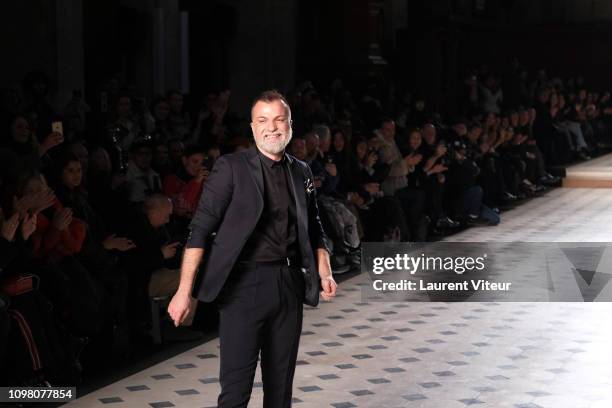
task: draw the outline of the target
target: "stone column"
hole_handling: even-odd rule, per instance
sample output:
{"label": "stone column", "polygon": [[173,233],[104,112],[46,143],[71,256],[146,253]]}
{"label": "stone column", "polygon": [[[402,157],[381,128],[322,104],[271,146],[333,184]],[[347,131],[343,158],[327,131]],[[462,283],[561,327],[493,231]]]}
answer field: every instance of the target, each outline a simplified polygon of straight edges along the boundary
{"label": "stone column", "polygon": [[56,18],[57,80],[57,93],[55,97],[55,105],[61,109],[70,100],[73,90],[84,90],[84,59],[83,36],[83,17],[82,0],[56,0]]}

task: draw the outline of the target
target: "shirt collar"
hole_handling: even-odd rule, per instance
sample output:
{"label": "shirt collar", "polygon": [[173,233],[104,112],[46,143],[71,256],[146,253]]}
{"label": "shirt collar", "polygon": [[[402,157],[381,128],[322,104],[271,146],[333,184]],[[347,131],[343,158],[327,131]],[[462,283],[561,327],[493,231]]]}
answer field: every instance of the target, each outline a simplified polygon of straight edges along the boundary
{"label": "shirt collar", "polygon": [[271,159],[265,155],[258,149],[257,148],[257,152],[261,160],[267,167],[272,168],[276,166],[284,164],[286,162],[287,158],[286,154],[284,152],[280,161],[275,161]]}

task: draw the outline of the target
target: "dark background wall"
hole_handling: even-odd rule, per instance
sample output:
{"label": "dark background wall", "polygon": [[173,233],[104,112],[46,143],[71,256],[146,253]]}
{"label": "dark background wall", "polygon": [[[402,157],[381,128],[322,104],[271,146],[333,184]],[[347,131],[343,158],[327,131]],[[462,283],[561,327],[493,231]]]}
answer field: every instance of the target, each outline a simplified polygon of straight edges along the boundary
{"label": "dark background wall", "polygon": [[[153,95],[169,88],[180,88],[199,102],[210,89],[232,88],[232,108],[244,110],[252,96],[262,88],[275,87],[285,91],[301,80],[311,80],[326,88],[336,76],[351,79],[356,85],[365,84],[364,79],[373,76],[396,79],[400,85],[426,97],[439,109],[451,108],[466,68],[486,63],[494,69],[503,71],[515,55],[532,71],[541,67],[561,76],[581,74],[597,87],[612,88],[610,41],[612,37],[612,2],[601,0],[246,0],[23,0],[5,3],[0,19],[0,45],[6,62],[0,66],[0,86],[16,87],[28,70],[41,69],[54,78],[56,91],[52,99],[58,105],[65,103],[73,89],[83,89],[88,100],[95,103],[102,83],[113,77],[120,83],[129,83],[143,95]],[[181,38],[180,31],[187,28],[187,38]]]}
{"label": "dark background wall", "polygon": [[25,0],[4,3],[2,13],[0,13],[0,50],[2,50],[2,64],[0,64],[0,87],[13,87],[21,82],[25,73],[33,69],[40,69],[51,75],[56,76],[56,56],[57,52],[55,31],[56,23],[56,12],[54,2],[49,2],[34,0]]}

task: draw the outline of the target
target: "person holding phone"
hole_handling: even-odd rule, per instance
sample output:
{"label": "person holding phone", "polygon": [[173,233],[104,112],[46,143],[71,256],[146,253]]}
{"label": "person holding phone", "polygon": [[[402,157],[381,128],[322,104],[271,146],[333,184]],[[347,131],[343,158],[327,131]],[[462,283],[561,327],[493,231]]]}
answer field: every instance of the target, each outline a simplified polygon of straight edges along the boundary
{"label": "person holding phone", "polygon": [[179,217],[189,219],[193,217],[202,192],[203,184],[210,173],[211,163],[201,147],[197,146],[192,146],[184,149],[182,160],[182,166],[175,174],[171,174],[165,177],[163,181],[163,192],[172,199],[174,206],[174,214]]}
{"label": "person holding phone", "polygon": [[15,176],[28,172],[38,171],[48,159],[47,153],[53,148],[63,143],[64,139],[62,134],[54,131],[52,131],[39,143],[25,114],[16,114],[8,120],[9,127],[8,132],[10,137],[2,144],[15,155],[14,165],[10,170]]}

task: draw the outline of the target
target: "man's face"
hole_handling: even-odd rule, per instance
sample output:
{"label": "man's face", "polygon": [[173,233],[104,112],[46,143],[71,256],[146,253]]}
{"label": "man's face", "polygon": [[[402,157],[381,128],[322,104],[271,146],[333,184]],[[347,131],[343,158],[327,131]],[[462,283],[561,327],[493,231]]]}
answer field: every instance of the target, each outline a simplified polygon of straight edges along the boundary
{"label": "man's face", "polygon": [[252,109],[252,118],[251,127],[257,147],[263,152],[272,155],[278,155],[282,153],[291,140],[292,136],[291,120],[289,107],[280,100],[275,100],[271,102],[258,101]]}
{"label": "man's face", "polygon": [[337,132],[334,136],[334,149],[338,152],[340,152],[344,150],[345,144],[344,136],[341,132]]}
{"label": "man's face", "polygon": [[294,156],[300,160],[305,160],[307,153],[306,147],[306,143],[304,139],[297,138],[292,140],[291,147],[291,151]]}
{"label": "man's face", "polygon": [[311,134],[306,137],[306,147],[308,154],[311,154],[316,151],[319,147],[319,136],[316,134]]}
{"label": "man's face", "polygon": [[168,200],[168,202],[158,206],[157,207],[148,211],[148,215],[149,221],[152,227],[157,228],[161,227],[169,223],[173,208],[172,202]]}
{"label": "man's face", "polygon": [[331,141],[331,137],[330,135],[326,135],[320,138],[319,148],[321,152],[326,153],[328,152],[330,147]]}

